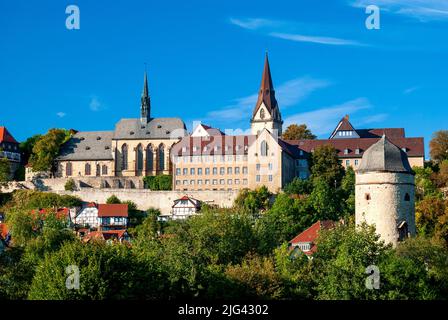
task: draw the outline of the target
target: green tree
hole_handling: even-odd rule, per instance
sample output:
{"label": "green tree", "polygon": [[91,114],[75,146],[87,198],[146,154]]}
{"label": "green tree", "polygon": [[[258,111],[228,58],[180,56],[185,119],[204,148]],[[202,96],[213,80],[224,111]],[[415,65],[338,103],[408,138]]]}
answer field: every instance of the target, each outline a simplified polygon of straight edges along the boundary
{"label": "green tree", "polygon": [[320,179],[324,179],[329,185],[338,186],[340,185],[342,177],[344,176],[344,169],[340,163],[338,157],[337,151],[333,146],[329,145],[323,145],[317,147],[312,154],[311,161],[311,177],[313,180],[317,178]]}
{"label": "green tree", "polygon": [[316,139],[316,136],[312,133],[310,129],[308,129],[306,124],[296,125],[298,124],[292,124],[287,127],[287,128],[283,134],[281,139],[288,140],[293,140],[312,139]]}
{"label": "green tree", "polygon": [[76,185],[75,181],[71,178],[67,180],[64,186],[64,189],[67,191],[76,191]]}
{"label": "green tree", "polygon": [[434,176],[434,172],[431,167],[423,167],[425,168],[417,167],[412,167],[415,173],[416,195],[417,199],[422,199],[426,196],[431,195],[436,195],[438,192],[437,188],[432,178]]}
{"label": "green tree", "polygon": [[61,145],[67,141],[71,137],[70,132],[64,129],[50,129],[47,134],[41,137],[35,142],[31,156],[29,161],[31,165],[33,171],[49,171],[53,173],[56,171],[56,165],[55,160],[59,153]]}
{"label": "green tree", "polygon": [[237,284],[241,288],[237,298],[277,299],[281,298],[283,294],[283,288],[281,278],[277,273],[275,269],[275,264],[273,259],[269,257],[264,257],[252,254],[248,254],[240,264],[228,266],[225,271],[226,276]]}
{"label": "green tree", "polygon": [[378,266],[387,250],[391,250],[390,246],[385,246],[383,242],[379,242],[379,236],[375,234],[375,229],[366,225],[356,229],[352,226],[342,225],[330,230],[320,232],[317,242],[317,251],[313,256],[313,277],[315,282],[316,298],[325,300],[330,299],[340,299],[344,300],[359,299],[374,299],[378,298],[380,293],[376,290],[370,290],[366,288],[366,267],[373,265]]}
{"label": "green tree", "polygon": [[310,194],[312,191],[312,184],[310,180],[305,180],[295,177],[290,183],[285,186],[284,191],[286,193],[292,195],[303,195]]}
{"label": "green tree", "polygon": [[322,178],[315,178],[313,182],[314,186],[313,190],[309,198],[310,204],[314,210],[315,214],[315,220],[337,220],[343,216],[343,212],[341,206],[341,198],[339,192],[330,186],[326,180]]}
{"label": "green tree", "polygon": [[444,160],[448,160],[448,130],[442,130],[434,133],[432,138],[430,142],[430,154],[432,159],[438,162],[442,162]]}
{"label": "green tree", "polygon": [[106,200],[106,204],[120,204],[122,203],[120,199],[114,195],[112,195]]}
{"label": "green tree", "polygon": [[10,162],[5,158],[0,157],[0,187],[5,184],[9,181],[11,180],[11,169]]}
{"label": "green tree", "polygon": [[34,146],[35,146],[36,142],[40,140],[42,136],[43,135],[37,134],[30,137],[25,141],[20,143],[19,146],[20,150],[22,154],[22,163],[27,164],[31,155],[32,155]]}
{"label": "green tree", "polygon": [[342,180],[341,185],[342,196],[344,200],[344,210],[347,216],[348,215],[353,215],[355,212],[355,173],[352,167],[350,166],[345,170],[345,174]]}
{"label": "green tree", "polygon": [[256,229],[260,243],[260,251],[264,253],[272,252],[272,249],[284,242],[292,239],[292,238],[315,222],[317,217],[310,213],[309,202],[308,204],[307,198],[293,198],[287,194],[281,192],[277,197],[271,209],[268,210],[256,223]]}
{"label": "green tree", "polygon": [[416,208],[416,225],[418,233],[423,236],[430,237],[435,237],[442,240],[446,241],[448,244],[448,208],[447,201],[439,197],[433,196],[427,196],[422,200],[417,203]]}
{"label": "green tree", "polygon": [[237,209],[245,211],[255,215],[262,211],[267,210],[269,207],[272,194],[264,185],[254,190],[244,189],[240,190],[238,195],[234,202],[234,205]]}

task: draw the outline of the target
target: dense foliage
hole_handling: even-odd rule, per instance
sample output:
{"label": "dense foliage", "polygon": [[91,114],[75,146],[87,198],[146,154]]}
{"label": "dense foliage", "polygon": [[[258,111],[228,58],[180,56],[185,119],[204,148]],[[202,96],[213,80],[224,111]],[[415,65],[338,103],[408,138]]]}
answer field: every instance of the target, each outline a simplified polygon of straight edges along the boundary
{"label": "dense foliage", "polygon": [[316,137],[307,126],[306,124],[296,125],[298,124],[292,124],[287,127],[287,128],[283,134],[281,139],[288,140],[293,140],[312,139],[316,139]]}
{"label": "dense foliage", "polygon": [[143,178],[145,188],[155,191],[166,190],[172,190],[172,176],[170,175],[157,175],[155,176],[147,176]]}

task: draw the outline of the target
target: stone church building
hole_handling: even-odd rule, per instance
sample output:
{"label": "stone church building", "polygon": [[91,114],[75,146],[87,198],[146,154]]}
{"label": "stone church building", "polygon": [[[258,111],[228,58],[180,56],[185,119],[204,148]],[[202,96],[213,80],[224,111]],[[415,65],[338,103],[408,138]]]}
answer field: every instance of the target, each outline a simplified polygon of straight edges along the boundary
{"label": "stone church building", "polygon": [[115,126],[114,131],[93,131],[77,132],[62,148],[58,159],[58,166],[57,177],[141,177],[150,175],[171,174],[172,166],[170,159],[170,151],[173,145],[186,134],[186,126],[180,118],[153,118],[151,112],[151,103],[148,88],[147,74],[145,72],[143,90],[141,98],[140,117],[132,119],[121,119]]}

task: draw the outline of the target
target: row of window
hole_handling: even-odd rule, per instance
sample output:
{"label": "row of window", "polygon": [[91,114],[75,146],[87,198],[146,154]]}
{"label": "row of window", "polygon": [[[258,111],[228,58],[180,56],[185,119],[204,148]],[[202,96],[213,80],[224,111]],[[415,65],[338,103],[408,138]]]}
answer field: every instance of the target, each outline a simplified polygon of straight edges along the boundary
{"label": "row of window", "polygon": [[[196,175],[196,171],[198,175],[202,175],[204,173],[209,176],[211,171],[213,175],[218,175],[218,170],[217,166],[212,168],[193,168],[187,169],[189,168],[183,168],[181,171],[181,168],[177,168],[176,171],[176,175]],[[227,173],[229,175],[233,174],[233,172],[236,174],[240,174],[242,168],[242,174],[247,174],[248,172],[248,168],[246,167],[241,167],[243,168],[237,167],[228,167],[227,170],[223,167],[222,167],[220,168],[219,169],[219,175],[223,175]]]}
{"label": "row of window", "polygon": [[[154,154],[152,146],[150,145],[144,150],[143,145],[139,144],[136,149],[136,169],[139,171],[143,171],[144,165],[144,153],[146,153],[146,170],[150,171],[154,170]],[[158,165],[157,169],[162,171],[165,170],[165,148],[163,144],[158,147],[156,156]],[[128,162],[128,148],[127,144],[123,144],[121,148],[121,170],[128,170],[129,167]]]}
{"label": "row of window", "polygon": [[[176,180],[176,185],[202,185],[203,183],[206,185],[223,185],[225,184],[230,185],[234,184],[239,186],[242,182],[243,186],[248,184],[248,179],[241,179],[243,180],[237,179],[225,179],[207,179],[203,180],[201,179],[195,180],[191,179],[193,180]],[[261,181],[261,177],[260,175],[256,175],[256,182],[260,182]],[[273,181],[273,175],[268,175],[268,181],[271,182]]]}
{"label": "row of window", "polygon": [[[176,180],[176,185],[202,185],[204,181],[205,186],[206,185],[222,185],[226,184],[226,180],[224,179],[207,179],[203,180],[199,179],[200,180]],[[239,186],[242,182],[243,186],[248,184],[248,179],[241,179],[243,180],[237,179],[227,179],[227,184],[230,185],[234,184]]]}
{"label": "row of window", "polygon": [[248,157],[247,155],[202,155],[198,156],[175,156],[174,158],[174,162],[178,164],[181,163],[217,163],[232,162],[236,162],[247,161]]}
{"label": "row of window", "polygon": [[[182,168],[176,168],[176,174],[177,176],[184,175],[196,175],[196,171],[198,175],[202,175],[205,171],[205,175],[210,175],[210,171],[214,175],[218,175],[218,170],[217,166],[212,168],[205,168],[203,171],[203,168],[189,168],[191,169],[186,168],[180,169]],[[236,174],[240,174],[240,167],[227,167],[227,169],[224,167],[220,167],[219,170],[219,174],[222,175],[226,174],[229,175]],[[242,167],[242,171],[243,175],[248,173],[248,168],[246,167]],[[273,170],[273,164],[269,162],[268,167],[269,170]],[[256,164],[256,170],[260,172],[261,166],[260,164]]]}
{"label": "row of window", "polygon": [[[346,166],[350,166],[351,165],[351,161],[349,160],[345,160],[345,164]],[[354,165],[357,166],[358,166],[359,162],[359,160],[357,159],[354,160]]]}
{"label": "row of window", "polygon": [[[108,166],[106,165],[102,165],[101,167],[98,163],[96,166],[95,176],[106,175],[108,175]],[[72,163],[68,162],[66,165],[66,176],[72,176],[73,174],[73,167]],[[84,167],[84,175],[88,176],[92,174],[91,165],[88,163],[86,163]]]}

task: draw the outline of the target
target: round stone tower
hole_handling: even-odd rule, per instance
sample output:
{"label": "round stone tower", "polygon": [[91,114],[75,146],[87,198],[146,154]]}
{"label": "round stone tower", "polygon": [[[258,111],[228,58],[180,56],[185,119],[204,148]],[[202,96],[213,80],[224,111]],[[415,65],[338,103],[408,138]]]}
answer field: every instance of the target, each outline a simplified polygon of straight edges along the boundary
{"label": "round stone tower", "polygon": [[414,173],[411,168],[406,153],[402,150],[393,144],[383,135],[380,140],[365,151],[360,165],[356,172],[356,185],[355,189],[356,207],[356,224],[358,225],[365,222],[376,227],[376,231],[386,243],[391,243],[395,247],[399,241],[403,240],[407,237],[415,235],[415,192]]}

